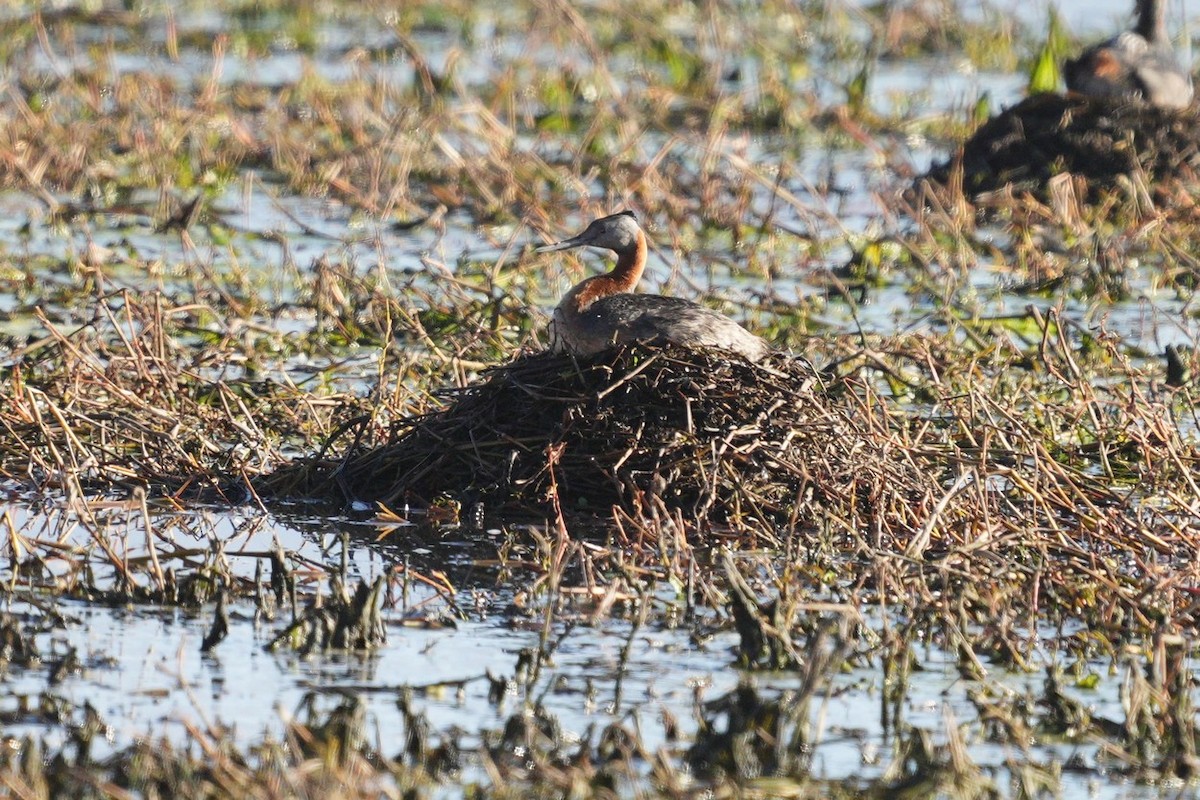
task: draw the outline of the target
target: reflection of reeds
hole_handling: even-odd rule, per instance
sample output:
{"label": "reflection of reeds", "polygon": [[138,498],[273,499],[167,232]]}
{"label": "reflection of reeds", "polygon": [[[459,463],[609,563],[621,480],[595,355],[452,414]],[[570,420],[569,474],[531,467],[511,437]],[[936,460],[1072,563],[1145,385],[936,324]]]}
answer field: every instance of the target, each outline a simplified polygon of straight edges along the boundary
{"label": "reflection of reeds", "polygon": [[385,576],[380,576],[370,585],[360,581],[352,593],[342,579],[332,579],[330,597],[320,598],[303,611],[293,622],[276,635],[268,645],[268,649],[289,648],[302,653],[319,652],[331,649],[344,650],[371,650],[386,644],[386,633],[381,616],[381,595],[387,583]]}

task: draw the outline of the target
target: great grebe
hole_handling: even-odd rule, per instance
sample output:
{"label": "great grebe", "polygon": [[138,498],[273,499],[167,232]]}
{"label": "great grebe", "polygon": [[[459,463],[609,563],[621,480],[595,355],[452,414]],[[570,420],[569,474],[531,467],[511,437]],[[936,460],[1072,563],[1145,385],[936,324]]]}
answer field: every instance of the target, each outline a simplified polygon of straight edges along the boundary
{"label": "great grebe", "polygon": [[1189,68],[1181,64],[1167,36],[1165,22],[1165,0],[1135,0],[1136,23],[1132,31],[1126,31],[1085,51],[1078,58],[1066,61],[1063,72],[1068,90],[1085,95],[1141,100],[1160,108],[1179,109],[1188,106],[1193,98],[1193,86]]}
{"label": "great grebe", "polygon": [[645,235],[631,210],[594,220],[582,233],[557,243],[538,248],[538,252],[551,252],[590,245],[611,250],[617,254],[617,265],[608,273],[586,279],[573,287],[555,308],[550,326],[551,349],[585,355],[598,353],[618,344],[637,342],[662,344],[667,343],[699,348],[716,348],[731,351],[753,362],[763,358],[770,350],[769,345],[727,317],[686,299],[657,295],[632,293],[644,270],[648,249]]}

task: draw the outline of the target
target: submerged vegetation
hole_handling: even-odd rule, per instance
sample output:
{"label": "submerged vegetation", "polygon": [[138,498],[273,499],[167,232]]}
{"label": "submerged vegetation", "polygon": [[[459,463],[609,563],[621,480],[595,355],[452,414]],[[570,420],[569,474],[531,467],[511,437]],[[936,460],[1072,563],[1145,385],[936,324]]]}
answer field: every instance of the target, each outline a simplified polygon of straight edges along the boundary
{"label": "submerged vegetation", "polygon": [[[68,6],[9,13],[0,22],[8,82],[0,118],[0,472],[6,498],[0,648],[3,793],[15,796],[653,796],[1057,796],[1137,780],[1148,792],[1197,778],[1192,631],[1199,622],[1195,294],[1200,265],[1192,204],[1195,119],[1042,97],[1016,102],[977,129],[984,74],[956,100],[882,87],[885,72],[960,63],[995,76],[1025,68],[1045,36],[995,8],[961,14],[949,3],[664,3],[461,2]],[[247,645],[264,658],[314,665],[294,714],[260,735],[229,720],[186,721],[184,737],[160,736],[154,718],[133,733],[65,686],[111,667],[66,643],[87,612],[176,613],[206,634],[171,646],[218,660]],[[696,298],[740,320],[781,350],[760,365],[697,352],[637,348],[582,361],[542,350],[548,309],[594,260],[545,259],[533,247],[624,206],[648,221],[653,289]],[[524,634],[498,663],[468,664],[456,680],[322,682],[320,669],[373,660],[421,630],[459,636],[456,625]],[[723,689],[631,698],[633,671],[672,672],[665,642],[702,656]],[[611,672],[571,673],[571,643],[588,634],[620,640]],[[479,727],[435,726],[429,712],[449,695],[472,708]],[[830,727],[828,709],[847,697],[879,720]],[[930,709],[918,700],[923,672],[951,675]],[[551,706],[562,695],[593,725],[580,731]]]}

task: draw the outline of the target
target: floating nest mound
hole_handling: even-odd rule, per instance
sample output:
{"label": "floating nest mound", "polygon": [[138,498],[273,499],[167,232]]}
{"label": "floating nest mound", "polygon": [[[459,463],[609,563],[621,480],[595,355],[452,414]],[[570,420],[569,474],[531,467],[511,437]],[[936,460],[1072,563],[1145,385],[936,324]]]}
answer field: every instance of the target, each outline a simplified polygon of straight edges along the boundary
{"label": "floating nest mound", "polygon": [[1029,98],[989,120],[964,143],[960,152],[946,163],[934,167],[925,178],[946,186],[961,177],[964,192],[970,197],[1007,188],[1046,197],[1050,180],[1066,173],[1083,178],[1089,198],[1117,186],[1122,179],[1144,174],[1158,188],[1195,184],[1200,160],[1200,119],[1193,109],[1181,112],[1110,99],[1041,94]]}
{"label": "floating nest mound", "polygon": [[563,511],[607,515],[615,505],[634,511],[665,507],[704,520],[752,519],[777,522],[821,512],[844,514],[847,524],[863,510],[884,511],[895,524],[915,523],[914,494],[926,495],[925,478],[910,462],[886,457],[890,424],[884,407],[850,379],[827,382],[803,361],[776,354],[758,364],[699,351],[634,347],[583,361],[563,354],[537,353],[490,370],[470,386],[445,392],[446,405],[440,411],[397,421],[383,443],[372,447],[357,445],[337,459],[314,459],[289,466],[257,483],[260,494],[429,506],[446,496],[462,504],[483,503],[487,511],[546,514],[556,497]]}

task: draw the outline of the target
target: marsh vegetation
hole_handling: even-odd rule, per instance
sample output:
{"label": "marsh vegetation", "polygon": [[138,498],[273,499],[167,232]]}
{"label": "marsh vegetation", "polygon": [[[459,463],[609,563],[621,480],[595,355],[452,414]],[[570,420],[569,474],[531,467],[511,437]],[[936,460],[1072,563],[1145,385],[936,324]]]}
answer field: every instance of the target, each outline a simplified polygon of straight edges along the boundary
{"label": "marsh vegetation", "polygon": [[[452,796],[543,797],[1159,796],[1197,777],[1193,633],[1199,612],[1195,293],[1200,264],[1189,169],[1191,116],[1151,141],[1108,137],[1116,167],[1100,182],[1068,159],[1031,163],[1018,183],[973,184],[952,156],[992,113],[1016,104],[1047,36],[1043,21],[987,4],[788,2],[569,2],[219,3],[17,6],[0,17],[5,74],[0,121],[0,482],[5,498],[0,634],[0,788],[16,797]],[[781,351],[758,366],[697,352],[633,348],[589,361],[543,353],[549,309],[599,258],[535,254],[597,215],[634,207],[653,241],[647,289],[696,299],[735,318]]]}

